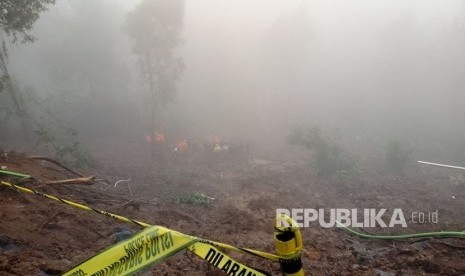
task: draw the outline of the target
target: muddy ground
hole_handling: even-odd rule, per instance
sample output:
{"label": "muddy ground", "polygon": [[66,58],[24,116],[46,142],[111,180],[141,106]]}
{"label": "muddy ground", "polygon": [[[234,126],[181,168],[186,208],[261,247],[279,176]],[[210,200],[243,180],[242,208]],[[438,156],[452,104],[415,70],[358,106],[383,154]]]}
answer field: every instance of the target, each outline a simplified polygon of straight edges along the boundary
{"label": "muddy ground", "polygon": [[[358,171],[354,175],[318,176],[311,168],[311,161],[304,154],[290,150],[283,154],[271,155],[250,150],[217,155],[199,150],[179,158],[167,160],[164,164],[152,165],[146,149],[139,146],[120,145],[126,152],[116,152],[107,145],[98,145],[94,155],[99,163],[91,168],[75,169],[86,175],[92,175],[109,180],[112,185],[118,180],[130,178],[130,189],[121,181],[116,188],[99,182],[91,186],[68,185],[52,186],[44,184],[41,180],[57,180],[72,176],[51,163],[26,158],[29,153],[0,152],[0,164],[10,170],[31,174],[37,181],[19,181],[6,177],[2,178],[37,190],[149,223],[168,227],[184,233],[239,246],[274,252],[272,234],[276,208],[373,208],[402,209],[408,223],[407,228],[365,228],[368,233],[383,234],[465,229],[463,210],[465,195],[465,181],[460,172],[437,168],[414,166],[404,174],[398,175],[386,172],[379,157],[361,159]],[[34,195],[20,193],[8,187],[0,187],[0,275],[58,275],[117,241],[122,232],[135,233],[140,230],[137,226],[113,220],[109,218],[77,209]],[[305,249],[301,259],[307,275],[465,275],[465,241],[461,239],[437,238],[396,241],[367,240],[352,235],[341,229],[320,227],[317,223],[311,223],[310,227],[302,229]],[[184,252],[144,272],[140,275],[223,275],[218,270],[189,252]],[[274,275],[279,275],[279,265],[251,256],[230,252],[231,256],[246,264],[268,271]],[[173,198],[192,192],[201,192],[215,200],[209,207],[174,202]],[[431,212],[438,211],[438,223],[410,223],[412,211]]]}

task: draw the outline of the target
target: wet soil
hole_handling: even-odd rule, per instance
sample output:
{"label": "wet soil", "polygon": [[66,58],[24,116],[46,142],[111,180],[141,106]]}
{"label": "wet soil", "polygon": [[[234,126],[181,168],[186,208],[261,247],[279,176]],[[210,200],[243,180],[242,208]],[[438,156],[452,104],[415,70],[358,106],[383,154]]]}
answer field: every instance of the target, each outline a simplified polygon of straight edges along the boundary
{"label": "wet soil", "polygon": [[[313,172],[307,160],[296,153],[273,156],[240,152],[217,155],[201,151],[180,156],[155,165],[143,149],[132,149],[130,154],[106,153],[96,154],[100,166],[81,169],[81,173],[107,179],[111,185],[98,182],[91,185],[46,185],[43,180],[65,179],[72,176],[60,168],[44,161],[27,159],[26,154],[0,152],[0,164],[13,171],[34,175],[34,180],[20,180],[4,176],[0,178],[46,193],[156,225],[161,225],[190,235],[274,253],[272,233],[276,208],[342,208],[362,210],[363,208],[388,209],[387,214],[396,208],[401,208],[407,221],[407,227],[382,228],[378,227],[365,228],[365,232],[376,234],[395,234],[447,230],[462,231],[465,227],[462,210],[465,197],[465,180],[458,172],[441,169],[417,166],[400,175],[385,172],[379,162],[370,162],[355,174],[321,177]],[[0,185],[0,275],[59,275],[84,260],[116,242],[122,232],[137,233],[139,227],[75,208],[31,194],[25,194]],[[314,221],[302,230],[304,245],[302,260],[307,275],[465,275],[465,240],[454,238],[429,238],[399,241],[384,241],[363,239],[337,228],[324,228]],[[189,252],[183,252],[140,274],[142,275],[223,275],[218,270]],[[279,265],[253,256],[227,252],[239,261],[269,272],[274,275],[280,275]],[[173,198],[192,192],[200,192],[215,199],[209,207],[175,202]],[[411,221],[412,212],[432,213],[438,211],[438,222],[415,223]],[[131,179],[115,186],[115,182],[123,179]]]}

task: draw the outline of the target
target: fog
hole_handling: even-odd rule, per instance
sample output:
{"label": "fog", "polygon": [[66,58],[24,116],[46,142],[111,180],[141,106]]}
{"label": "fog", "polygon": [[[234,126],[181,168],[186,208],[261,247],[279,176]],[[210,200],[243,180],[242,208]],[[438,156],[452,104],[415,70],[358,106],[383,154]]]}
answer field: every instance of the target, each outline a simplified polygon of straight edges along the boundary
{"label": "fog", "polygon": [[[286,144],[286,138],[294,127],[315,125],[338,130],[345,140],[366,143],[377,141],[381,144],[396,138],[411,146],[418,158],[422,157],[465,162],[465,92],[465,46],[465,4],[461,1],[281,1],[275,0],[233,1],[200,0],[185,2],[180,44],[174,50],[184,67],[176,82],[175,99],[157,108],[153,127],[175,137],[187,137],[200,143],[215,134],[232,141],[245,141],[258,145],[271,145],[276,148]],[[148,87],[141,77],[131,39],[124,31],[127,14],[138,6],[139,1],[89,0],[61,0],[41,15],[31,32],[37,39],[34,43],[10,45],[9,70],[21,88],[42,103],[65,124],[76,129],[84,140],[97,140],[107,137],[143,143],[143,134],[151,131],[151,108]]]}

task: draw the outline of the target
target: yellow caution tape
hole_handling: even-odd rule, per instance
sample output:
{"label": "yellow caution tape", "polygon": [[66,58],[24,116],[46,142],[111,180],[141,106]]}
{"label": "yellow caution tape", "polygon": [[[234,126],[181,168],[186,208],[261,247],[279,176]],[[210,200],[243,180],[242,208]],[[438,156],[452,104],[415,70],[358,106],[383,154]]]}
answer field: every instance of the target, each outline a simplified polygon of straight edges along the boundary
{"label": "yellow caution tape", "polygon": [[130,238],[111,247],[85,261],[64,274],[62,276],[101,276],[132,275],[145,268],[160,262],[184,249],[188,249],[208,262],[223,271],[228,275],[245,276],[263,276],[267,274],[258,271],[236,261],[209,244],[199,242],[198,238],[190,236],[159,226],[151,226]]}
{"label": "yellow caution tape", "polygon": [[94,208],[68,200],[60,198],[10,183],[2,181],[0,183],[13,188],[19,191],[35,194],[46,198],[64,203],[74,207],[90,211],[123,221],[133,223],[146,228],[142,231],[129,239],[121,242],[109,248],[85,261],[68,272],[63,275],[68,276],[132,275],[143,268],[157,263],[185,249],[188,249],[211,264],[227,273],[227,275],[246,276],[265,276],[270,274],[249,267],[234,260],[216,248],[219,247],[264,258],[273,261],[278,261],[280,258],[276,255],[255,250],[238,247],[214,241],[207,240],[188,235],[160,226],[155,226],[139,221],[131,219]]}
{"label": "yellow caution tape", "polygon": [[271,274],[253,269],[234,260],[211,245],[206,243],[198,242],[188,247],[188,249],[208,262],[226,273],[226,275],[241,276],[265,276]]}
{"label": "yellow caution tape", "polygon": [[115,245],[92,257],[64,274],[64,276],[93,275],[91,276],[110,275],[132,275],[140,270],[163,260],[175,254],[197,241],[195,239],[160,226],[147,227],[147,228],[130,238]]}
{"label": "yellow caution tape", "polygon": [[[133,223],[141,227],[146,227],[151,226],[150,224],[132,219],[108,212],[94,208],[81,204],[54,196],[43,193],[7,182],[1,181],[0,183],[7,186],[11,187],[17,190],[22,192],[34,194],[56,201],[69,205],[73,207],[89,211],[92,211],[105,216],[125,222]],[[242,253],[246,253],[252,255],[276,262],[283,258],[282,256],[278,256],[274,254],[269,253],[251,249],[238,247],[231,245],[215,241],[205,240],[201,240],[201,242],[208,243],[218,247]]]}

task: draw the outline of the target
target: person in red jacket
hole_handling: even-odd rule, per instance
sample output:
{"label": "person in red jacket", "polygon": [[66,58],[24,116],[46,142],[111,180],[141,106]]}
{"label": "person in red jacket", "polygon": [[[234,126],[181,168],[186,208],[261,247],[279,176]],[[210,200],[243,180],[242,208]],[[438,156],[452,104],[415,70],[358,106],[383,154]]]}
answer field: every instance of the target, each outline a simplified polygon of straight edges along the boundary
{"label": "person in red jacket", "polygon": [[162,143],[165,142],[165,137],[164,133],[160,132],[155,132],[155,139],[158,143]]}

